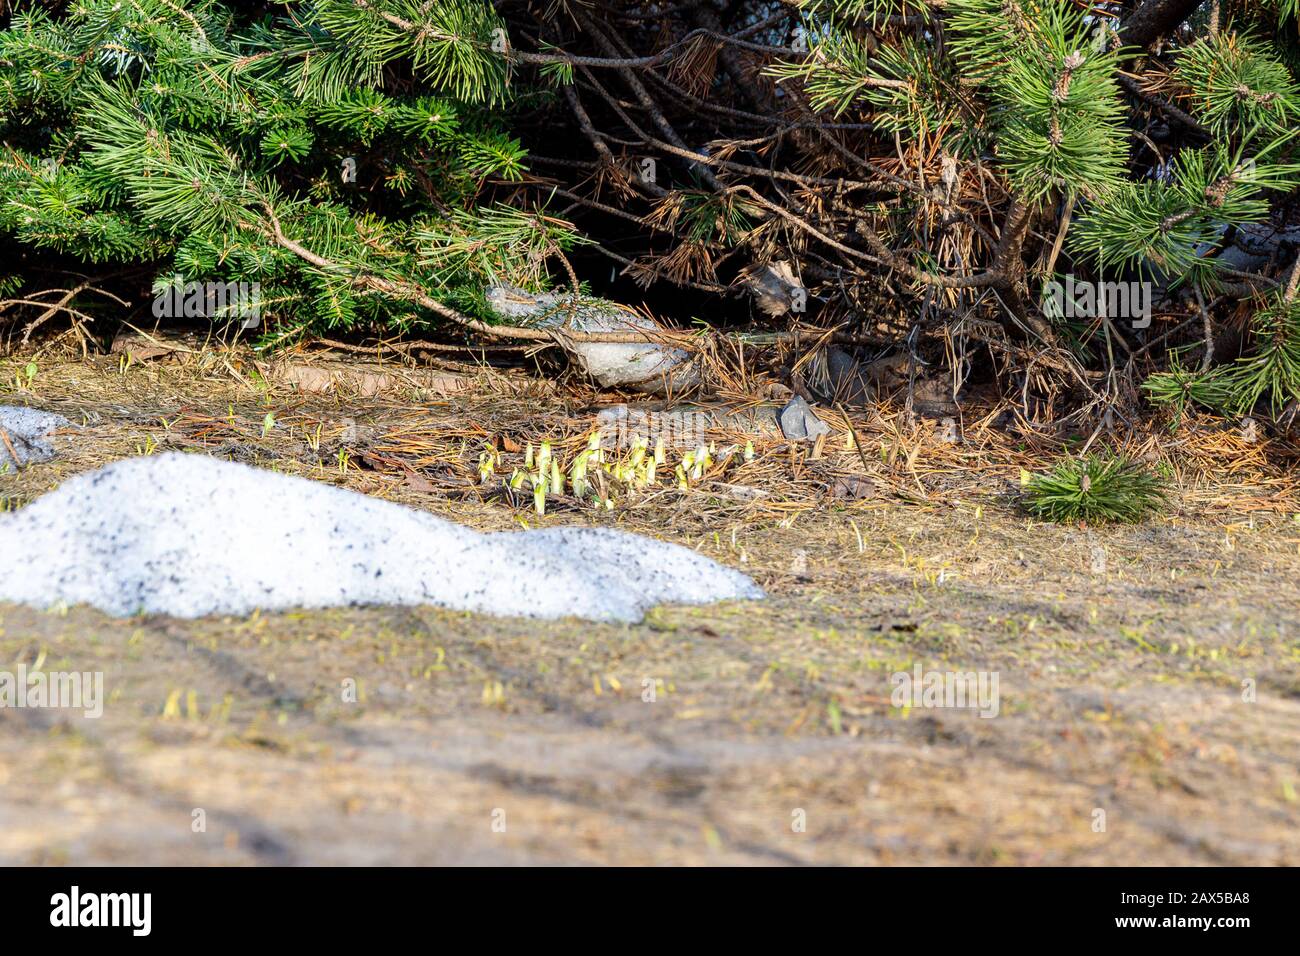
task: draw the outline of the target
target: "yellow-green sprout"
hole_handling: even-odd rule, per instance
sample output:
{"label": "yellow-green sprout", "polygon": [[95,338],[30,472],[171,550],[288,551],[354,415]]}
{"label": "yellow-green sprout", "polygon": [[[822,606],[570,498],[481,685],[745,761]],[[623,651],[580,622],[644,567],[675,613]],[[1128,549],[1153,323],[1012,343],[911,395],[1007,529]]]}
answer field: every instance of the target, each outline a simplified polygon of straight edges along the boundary
{"label": "yellow-green sprout", "polygon": [[709,462],[709,454],[707,449],[703,445],[699,446],[691,457],[692,461],[690,467],[690,475],[693,480],[699,480],[703,477],[704,471]]}
{"label": "yellow-green sprout", "polygon": [[574,497],[582,498],[585,494],[588,486],[587,475],[587,468],[588,460],[591,454],[589,450],[584,450],[575,457],[570,473],[570,481]]}
{"label": "yellow-green sprout", "polygon": [[541,517],[545,514],[547,486],[545,475],[541,473],[537,475],[533,476],[533,488],[534,508],[536,513]]}

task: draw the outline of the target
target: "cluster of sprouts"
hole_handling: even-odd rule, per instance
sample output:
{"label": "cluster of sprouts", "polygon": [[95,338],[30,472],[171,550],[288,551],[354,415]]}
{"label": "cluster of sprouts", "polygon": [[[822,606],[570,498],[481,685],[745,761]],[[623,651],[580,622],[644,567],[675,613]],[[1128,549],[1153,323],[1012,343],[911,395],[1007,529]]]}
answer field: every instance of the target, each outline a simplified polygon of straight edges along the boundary
{"label": "cluster of sprouts", "polygon": [[[548,501],[566,498],[611,511],[619,497],[669,486],[685,493],[706,479],[719,475],[738,458],[750,462],[754,456],[753,444],[748,440],[743,447],[733,444],[720,449],[711,441],[684,452],[675,465],[669,462],[669,450],[660,436],[652,447],[647,436],[637,435],[622,454],[602,447],[600,431],[590,434],[585,447],[564,466],[549,442],[543,441],[537,447],[528,442],[522,468],[513,468],[508,478],[501,477],[504,487],[515,494],[531,490],[535,514],[544,516]],[[497,451],[490,449],[480,455],[478,464],[479,482],[486,485],[496,481],[503,460]]]}

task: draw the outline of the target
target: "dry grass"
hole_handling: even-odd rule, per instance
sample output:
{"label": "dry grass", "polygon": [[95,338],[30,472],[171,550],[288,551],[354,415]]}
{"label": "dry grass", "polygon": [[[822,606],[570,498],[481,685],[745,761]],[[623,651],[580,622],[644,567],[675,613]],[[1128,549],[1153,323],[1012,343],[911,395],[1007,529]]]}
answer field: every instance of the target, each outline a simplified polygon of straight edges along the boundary
{"label": "dry grass", "polygon": [[[999,429],[995,410],[965,419],[960,444],[944,443],[934,424],[888,409],[850,414],[856,445],[837,411],[821,452],[724,429],[709,436],[720,446],[752,437],[758,454],[682,492],[672,486],[622,496],[611,512],[557,499],[544,516],[477,481],[482,450],[549,440],[567,456],[582,447],[595,422],[594,395],[502,374],[449,368],[475,387],[453,392],[400,380],[391,390],[361,395],[357,361],[310,360],[346,383],[334,394],[303,394],[245,354],[193,351],[135,363],[39,360],[37,374],[0,398],[59,411],[86,425],[58,437],[59,459],[0,477],[0,497],[16,507],[73,474],[117,458],[170,448],[228,456],[415,505],[485,529],[578,522],[607,523],[672,539],[749,571],[771,594],[760,604],[660,609],[638,626],[490,619],[429,609],[352,609],[187,621],[0,607],[0,660],[105,672],[110,701],[101,722],[36,711],[0,711],[0,820],[0,859],[6,862],[311,863],[387,862],[1295,864],[1300,857],[1294,821],[1300,774],[1300,547],[1291,445],[1247,440],[1239,426],[1203,419],[1171,436],[1154,428],[1124,439],[1125,451],[1169,472],[1171,511],[1133,528],[1040,525],[1019,510],[1020,470],[1041,471],[1063,444]],[[1000,673],[1000,716],[892,707],[889,676],[916,667]],[[0,361],[0,381],[15,383],[26,358]],[[356,680],[362,700],[340,703],[340,680]],[[208,831],[192,832],[192,809],[206,809]],[[491,829],[496,809],[506,810],[507,832]],[[806,812],[807,832],[791,830],[794,811]],[[1107,831],[1092,829],[1096,809],[1107,811]],[[1242,681],[1253,680],[1258,700],[1243,700]],[[507,472],[523,451],[503,451]]]}
{"label": "dry grass", "polygon": [[[165,448],[223,454],[413,502],[446,497],[459,505],[500,497],[479,482],[478,457],[489,448],[499,454],[498,474],[523,465],[523,448],[547,440],[566,464],[587,444],[600,406],[619,401],[578,387],[558,388],[534,377],[466,366],[434,372],[401,363],[320,355],[262,362],[246,350],[203,350],[198,343],[170,343],[173,350],[149,361],[130,362],[121,354],[81,361],[39,359],[35,378],[26,381],[27,356],[0,360],[0,394],[6,402],[39,406],[85,421],[98,441],[79,442],[75,467]],[[967,411],[950,442],[941,422],[912,416],[887,403],[871,409],[818,409],[834,431],[815,447],[785,442],[780,435],[722,425],[708,429],[707,438],[720,447],[754,442],[756,460],[743,463],[739,455],[682,494],[665,475],[657,488],[617,498],[620,513],[686,506],[709,524],[782,518],[829,507],[867,511],[891,500],[938,508],[1018,499],[1023,472],[1040,473],[1059,455],[1080,446],[1080,439],[1021,428],[1006,407]],[[1300,511],[1294,469],[1300,445],[1204,415],[1171,434],[1157,421],[1111,438],[1110,447],[1159,470],[1172,492],[1176,516],[1214,521],[1252,513],[1287,515]],[[755,404],[753,397],[724,393],[718,403],[740,411]],[[552,513],[572,517],[577,502],[558,502]]]}

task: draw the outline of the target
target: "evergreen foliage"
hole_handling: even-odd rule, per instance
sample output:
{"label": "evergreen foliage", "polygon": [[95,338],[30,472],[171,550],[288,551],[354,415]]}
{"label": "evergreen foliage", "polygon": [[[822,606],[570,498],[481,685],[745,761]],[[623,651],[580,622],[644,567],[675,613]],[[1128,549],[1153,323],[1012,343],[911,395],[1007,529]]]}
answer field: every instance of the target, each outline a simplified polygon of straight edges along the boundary
{"label": "evergreen foliage", "polygon": [[418,318],[416,311],[350,281],[358,272],[411,284],[473,309],[485,271],[536,287],[540,257],[573,241],[569,230],[532,210],[479,207],[480,191],[488,179],[518,180],[525,172],[524,151],[509,131],[502,107],[512,99],[507,58],[492,43],[505,27],[489,5],[473,0],[369,3],[332,1],[293,5],[287,16],[210,2],[82,0],[57,17],[34,5],[16,13],[0,38],[0,99],[7,147],[0,161],[0,228],[26,247],[52,250],[87,264],[145,264],[160,281],[257,280],[282,334],[366,324],[400,327]]}
{"label": "evergreen foliage", "polygon": [[[65,4],[18,2],[0,33],[0,246],[0,324],[31,316],[73,274],[93,285],[73,303],[84,315],[101,287],[140,301],[152,285],[211,280],[260,282],[266,315],[264,346],[334,329],[523,335],[497,324],[481,293],[498,279],[531,291],[600,280],[613,262],[622,296],[652,288],[682,323],[701,313],[752,322],[753,313],[734,304],[764,273],[799,283],[811,310],[763,306],[788,331],[807,326],[956,367],[956,378],[1000,376],[1012,395],[1093,410],[1137,397],[1237,414],[1300,402],[1297,293],[1300,168],[1300,10],[1296,0],[1104,0],[1086,5],[1066,0],[611,0],[598,6],[569,0],[328,0],[238,5],[207,0],[80,0]],[[1087,282],[1150,281],[1161,300],[1151,327],[1103,314],[1075,322],[1043,306],[1043,283],[1066,274]]]}
{"label": "evergreen foliage", "polygon": [[1064,459],[1047,474],[1032,479],[1027,486],[1027,507],[1035,517],[1054,522],[1086,522],[1092,524],[1112,522],[1130,523],[1138,521],[1160,508],[1164,501],[1160,480],[1138,463],[1119,456],[1106,454]]}

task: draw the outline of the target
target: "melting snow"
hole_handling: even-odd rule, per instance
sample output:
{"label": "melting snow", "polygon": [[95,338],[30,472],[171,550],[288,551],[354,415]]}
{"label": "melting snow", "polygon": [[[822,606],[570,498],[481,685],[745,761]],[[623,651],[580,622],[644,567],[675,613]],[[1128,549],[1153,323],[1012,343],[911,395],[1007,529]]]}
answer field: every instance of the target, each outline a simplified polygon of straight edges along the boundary
{"label": "melting snow", "polygon": [[118,616],[144,612],[187,617],[303,607],[431,604],[455,609],[544,618],[574,616],[596,620],[638,621],[649,607],[662,603],[692,604],[764,596],[748,577],[678,545],[608,529],[568,528],[485,534],[410,508],[327,485],[199,455],[170,453],[120,461],[74,478],[15,513],[0,516],[0,599],[38,606],[86,603]]}
{"label": "melting snow", "polygon": [[44,438],[49,432],[59,428],[70,427],[70,422],[61,416],[51,413],[19,406],[0,406],[0,428],[9,439],[8,444],[0,438],[0,473],[15,466],[9,449],[11,443],[18,458],[17,466],[53,458],[53,448]]}

